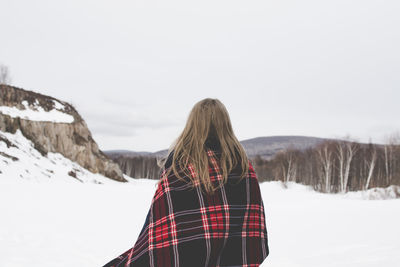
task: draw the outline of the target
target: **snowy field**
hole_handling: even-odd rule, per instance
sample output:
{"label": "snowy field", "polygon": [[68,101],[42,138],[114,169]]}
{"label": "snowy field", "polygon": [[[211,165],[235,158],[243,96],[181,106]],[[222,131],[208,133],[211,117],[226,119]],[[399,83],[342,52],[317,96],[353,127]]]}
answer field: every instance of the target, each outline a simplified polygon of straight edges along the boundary
{"label": "snowy field", "polygon": [[[126,250],[132,247],[143,225],[155,188],[155,182],[147,180],[133,180],[128,184],[111,183],[102,185],[96,184],[70,182],[43,183],[11,179],[1,179],[0,184],[0,267],[24,267],[29,266],[52,267],[99,267]],[[261,184],[267,219],[267,226],[269,233],[270,255],[262,266],[285,267],[336,267],[340,266],[357,267],[392,267],[400,266],[400,200],[363,200],[359,194],[337,195],[324,195],[309,190],[303,186],[291,184],[288,189],[283,189],[282,184],[273,182]]]}

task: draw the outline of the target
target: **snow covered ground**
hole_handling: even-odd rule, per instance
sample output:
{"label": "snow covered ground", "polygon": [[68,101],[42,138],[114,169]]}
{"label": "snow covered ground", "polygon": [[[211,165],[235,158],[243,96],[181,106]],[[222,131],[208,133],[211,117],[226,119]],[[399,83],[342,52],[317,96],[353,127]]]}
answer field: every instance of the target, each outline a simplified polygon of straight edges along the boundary
{"label": "snow covered ground", "polygon": [[[82,167],[77,163],[70,160],[59,153],[55,153],[49,152],[46,156],[42,156],[39,151],[34,148],[34,144],[22,134],[19,128],[15,134],[0,131],[0,180],[9,178],[22,179],[39,183],[51,183],[59,181],[63,181],[67,183],[74,183],[78,181],[85,183],[119,183],[103,176],[99,174],[95,174]],[[76,180],[70,175],[72,172]]]}
{"label": "snow covered ground", "polygon": [[[130,183],[121,184],[112,182],[104,184],[59,182],[41,183],[19,179],[11,179],[1,178],[0,186],[0,267],[24,267],[29,266],[52,267],[69,267],[73,266],[98,267],[133,246],[144,222],[155,188],[155,181],[130,179]],[[269,233],[270,255],[262,266],[285,267],[328,267],[332,266],[365,267],[377,266],[381,267],[400,266],[400,200],[363,200],[361,194],[343,195],[326,195],[314,192],[301,185],[291,184],[285,190],[279,182],[261,184],[267,219],[267,225]]]}

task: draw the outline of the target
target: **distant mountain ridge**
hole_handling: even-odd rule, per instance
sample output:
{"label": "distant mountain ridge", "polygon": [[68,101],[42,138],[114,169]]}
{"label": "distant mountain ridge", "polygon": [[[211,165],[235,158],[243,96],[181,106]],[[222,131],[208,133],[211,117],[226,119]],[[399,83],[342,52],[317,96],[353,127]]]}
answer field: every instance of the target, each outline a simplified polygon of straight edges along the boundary
{"label": "distant mountain ridge", "polygon": [[329,139],[316,137],[306,136],[266,136],[264,137],[258,137],[241,141],[241,143],[246,151],[249,157],[261,156],[264,159],[269,159],[276,155],[279,152],[288,149],[292,148],[293,149],[304,150],[311,147],[314,147]]}
{"label": "distant mountain ridge", "polygon": [[[122,150],[108,150],[102,151],[106,154],[110,156],[111,155],[121,155],[129,157],[130,156],[153,156],[157,153],[159,153],[160,152],[155,152],[137,151],[126,150],[120,149]],[[162,153],[167,152],[167,150],[162,150]]]}
{"label": "distant mountain ridge", "polygon": [[[266,161],[272,158],[279,152],[290,148],[300,150],[314,147],[323,142],[330,139],[306,136],[268,136],[264,137],[259,137],[241,141],[242,144],[247,154],[251,159],[259,156]],[[122,150],[108,150],[103,152],[117,163],[125,174],[134,178],[146,178],[157,179],[160,169],[157,163],[157,159],[167,156],[168,149],[153,152]]]}
{"label": "distant mountain ridge", "polygon": [[[315,137],[307,136],[266,136],[264,137],[258,137],[241,141],[240,141],[249,157],[261,156],[264,159],[270,159],[279,152],[290,148],[302,150],[315,146],[325,141],[331,139]],[[107,150],[103,152],[108,155],[112,158],[115,158],[119,156],[128,157],[144,156],[149,157],[162,157],[166,155],[169,150],[166,149],[155,152],[149,152],[141,151],[141,152],[126,150]]]}

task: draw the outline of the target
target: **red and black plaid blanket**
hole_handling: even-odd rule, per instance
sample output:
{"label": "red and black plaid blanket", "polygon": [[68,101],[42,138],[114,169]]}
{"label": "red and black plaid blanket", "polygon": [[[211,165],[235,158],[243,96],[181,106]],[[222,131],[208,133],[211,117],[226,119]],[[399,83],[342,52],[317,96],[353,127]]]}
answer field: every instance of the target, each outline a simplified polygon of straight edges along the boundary
{"label": "red and black plaid blanket", "polygon": [[[164,177],[167,170],[167,165],[161,176],[164,178],[157,188],[143,228],[134,246],[108,263],[103,267],[120,267],[127,266],[154,267],[241,266],[259,266],[269,254],[264,208],[258,181],[253,167],[250,162],[248,176],[240,180],[239,172],[232,171],[228,178],[228,182],[211,195],[202,192],[198,186],[191,189],[190,184],[179,179],[171,172],[168,177]],[[218,151],[208,149],[207,153],[210,160],[210,177],[213,183],[220,183],[222,177],[217,162]],[[196,175],[192,170],[192,175]]]}

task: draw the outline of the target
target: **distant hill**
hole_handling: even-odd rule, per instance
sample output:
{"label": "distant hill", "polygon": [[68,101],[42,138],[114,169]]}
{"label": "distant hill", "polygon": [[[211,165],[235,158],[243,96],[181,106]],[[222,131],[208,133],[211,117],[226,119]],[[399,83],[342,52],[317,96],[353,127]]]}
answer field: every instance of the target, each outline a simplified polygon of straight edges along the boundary
{"label": "distant hill", "polygon": [[[328,140],[324,138],[313,137],[307,136],[267,136],[265,137],[258,137],[241,141],[241,143],[246,151],[249,157],[254,157],[258,155],[265,159],[271,159],[274,155],[280,151],[290,148],[303,150],[317,145],[322,142]],[[161,157],[165,156],[168,150],[164,149],[156,152],[139,152],[127,150],[108,150],[103,152],[113,159],[119,157],[135,157],[139,156],[154,157]]]}
{"label": "distant hill", "polygon": [[[122,150],[109,150],[105,151],[102,151],[110,157],[123,156],[127,157],[138,156],[152,156],[156,155],[157,152],[150,152],[142,151],[136,152],[138,151]],[[166,149],[165,151],[167,151]]]}
{"label": "distant hill", "polygon": [[[271,136],[267,137],[259,137],[241,141],[241,142],[249,157],[253,158],[258,155],[267,160],[272,158],[277,152],[290,148],[303,150],[317,145],[328,139],[314,137],[300,136]],[[168,150],[164,149],[156,152],[139,152],[127,150],[112,150],[104,151],[104,153],[114,160],[120,167],[125,174],[134,178],[145,178],[158,179],[158,175],[160,170],[156,159],[166,156]]]}
{"label": "distant hill", "polygon": [[304,136],[267,136],[265,137],[259,137],[245,140],[241,141],[241,143],[245,149],[249,157],[254,157],[258,155],[265,159],[269,159],[273,157],[277,153],[280,151],[285,150],[290,148],[302,150],[315,146],[328,139],[323,138]]}

